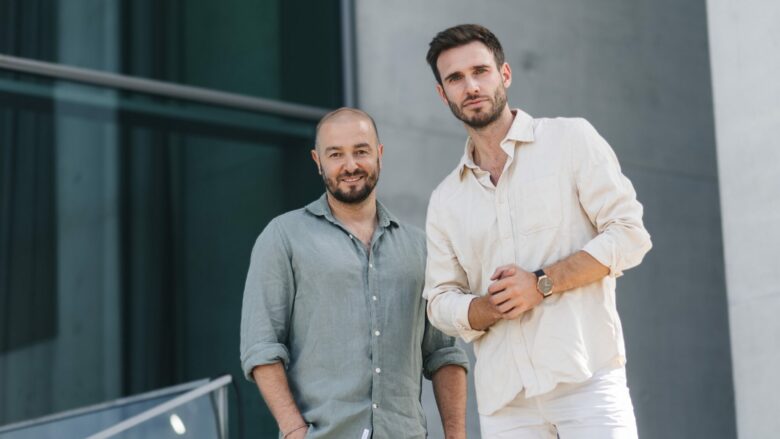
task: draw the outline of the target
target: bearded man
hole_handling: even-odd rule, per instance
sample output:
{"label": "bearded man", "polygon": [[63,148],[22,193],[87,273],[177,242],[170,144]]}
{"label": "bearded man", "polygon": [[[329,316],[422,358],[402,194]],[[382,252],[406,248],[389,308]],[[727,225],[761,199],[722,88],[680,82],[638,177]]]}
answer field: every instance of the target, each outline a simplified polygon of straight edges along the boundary
{"label": "bearded man", "polygon": [[441,99],[464,125],[469,136],[462,160],[430,196],[427,220],[428,258],[425,293],[431,323],[446,333],[473,343],[477,359],[474,375],[482,438],[597,439],[637,438],[633,409],[626,382],[623,334],[615,303],[615,281],[623,271],[639,264],[652,244],[642,222],[643,210],[630,181],[622,174],[616,156],[608,144],[586,120],[577,118],[537,119],[507,104],[506,90],[512,83],[512,73],[496,35],[480,25],[461,25],[439,32],[430,43],[427,59],[434,74]]}
{"label": "bearded man", "polygon": [[270,222],[260,235],[253,249],[244,295],[241,326],[241,364],[247,379],[255,382],[277,422],[281,438],[355,438],[427,438],[425,419],[420,401],[422,375],[431,380],[447,438],[465,438],[466,384],[467,356],[454,345],[455,340],[429,325],[425,315],[426,306],[421,294],[424,283],[425,239],[422,231],[401,223],[376,199],[375,189],[379,178],[383,150],[372,118],[363,111],[343,107],[324,116],[317,126],[316,143],[311,154],[325,185],[326,193],[307,207],[281,215]]}

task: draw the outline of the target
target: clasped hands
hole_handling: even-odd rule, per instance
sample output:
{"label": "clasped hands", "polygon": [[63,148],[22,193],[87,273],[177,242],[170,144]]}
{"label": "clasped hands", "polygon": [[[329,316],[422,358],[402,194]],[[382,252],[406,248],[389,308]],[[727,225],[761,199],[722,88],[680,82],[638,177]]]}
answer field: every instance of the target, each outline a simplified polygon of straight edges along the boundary
{"label": "clasped hands", "polygon": [[488,288],[488,299],[495,312],[500,314],[500,318],[509,320],[517,318],[525,312],[533,308],[543,301],[543,297],[537,288],[537,279],[534,274],[524,270],[515,264],[508,264],[497,268],[490,279],[494,282]]}

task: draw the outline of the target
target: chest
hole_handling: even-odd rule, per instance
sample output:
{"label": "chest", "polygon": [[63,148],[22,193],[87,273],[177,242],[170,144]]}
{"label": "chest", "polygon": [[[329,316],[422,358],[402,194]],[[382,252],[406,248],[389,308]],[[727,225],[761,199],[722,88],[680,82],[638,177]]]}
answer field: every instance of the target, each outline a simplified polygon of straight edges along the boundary
{"label": "chest", "polygon": [[384,230],[372,241],[368,249],[360,237],[350,232],[339,230],[310,231],[308,239],[299,240],[293,248],[291,262],[295,283],[296,302],[306,303],[314,309],[331,307],[337,305],[350,309],[359,310],[365,303],[378,302],[373,297],[383,297],[382,305],[397,307],[419,296],[424,280],[425,257],[422,243],[392,231]]}
{"label": "chest", "polygon": [[[576,190],[570,174],[560,167],[517,166],[517,168],[509,167],[504,173],[496,186],[488,185],[483,177],[480,181],[475,174],[464,175],[459,195],[446,205],[447,233],[459,262],[466,273],[472,290],[485,291],[490,282],[489,278],[495,268],[501,265],[515,263],[527,269],[534,269],[556,251],[558,241],[561,236],[567,210],[565,203],[577,203]],[[521,165],[531,165],[527,162]]]}

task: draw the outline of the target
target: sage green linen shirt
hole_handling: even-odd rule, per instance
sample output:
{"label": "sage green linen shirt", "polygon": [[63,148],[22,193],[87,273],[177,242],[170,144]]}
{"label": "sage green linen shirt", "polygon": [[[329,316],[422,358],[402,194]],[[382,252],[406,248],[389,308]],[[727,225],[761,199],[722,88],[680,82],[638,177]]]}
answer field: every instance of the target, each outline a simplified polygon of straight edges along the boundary
{"label": "sage green linen shirt", "polygon": [[241,363],[247,379],[252,380],[251,371],[255,366],[282,362],[286,368],[291,390],[306,422],[311,424],[307,438],[361,439],[366,429],[376,438],[426,438],[426,424],[420,401],[422,375],[428,378],[441,366],[452,364],[468,368],[468,360],[463,351],[455,346],[455,340],[429,325],[425,314],[426,304],[422,296],[426,258],[424,234],[418,229],[399,223],[381,204],[377,203],[378,225],[372,239],[370,251],[334,218],[324,195],[304,208],[286,213],[272,220],[258,238],[253,250],[245,288],[241,324]]}

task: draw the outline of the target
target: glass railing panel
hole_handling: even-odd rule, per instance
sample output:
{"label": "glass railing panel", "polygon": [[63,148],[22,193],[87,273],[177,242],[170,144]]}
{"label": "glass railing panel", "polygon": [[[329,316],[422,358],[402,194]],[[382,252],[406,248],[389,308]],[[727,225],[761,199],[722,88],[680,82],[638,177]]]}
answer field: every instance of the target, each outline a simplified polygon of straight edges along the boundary
{"label": "glass railing panel", "polygon": [[[108,428],[126,419],[144,412],[185,393],[201,385],[207,384],[207,380],[202,380],[191,383],[118,400],[111,402],[83,408],[34,420],[11,425],[0,428],[0,439],[84,438]],[[200,407],[204,402],[200,401],[183,414],[193,412],[199,409],[201,414],[205,414],[206,410]],[[211,419],[207,419],[202,422],[214,422],[212,414]]]}
{"label": "glass railing panel", "polygon": [[120,439],[145,439],[149,438],[164,439],[177,439],[181,438],[198,439],[221,439],[217,408],[214,403],[213,396],[209,394],[198,398],[146,421],[138,425],[120,433],[113,437]]}

